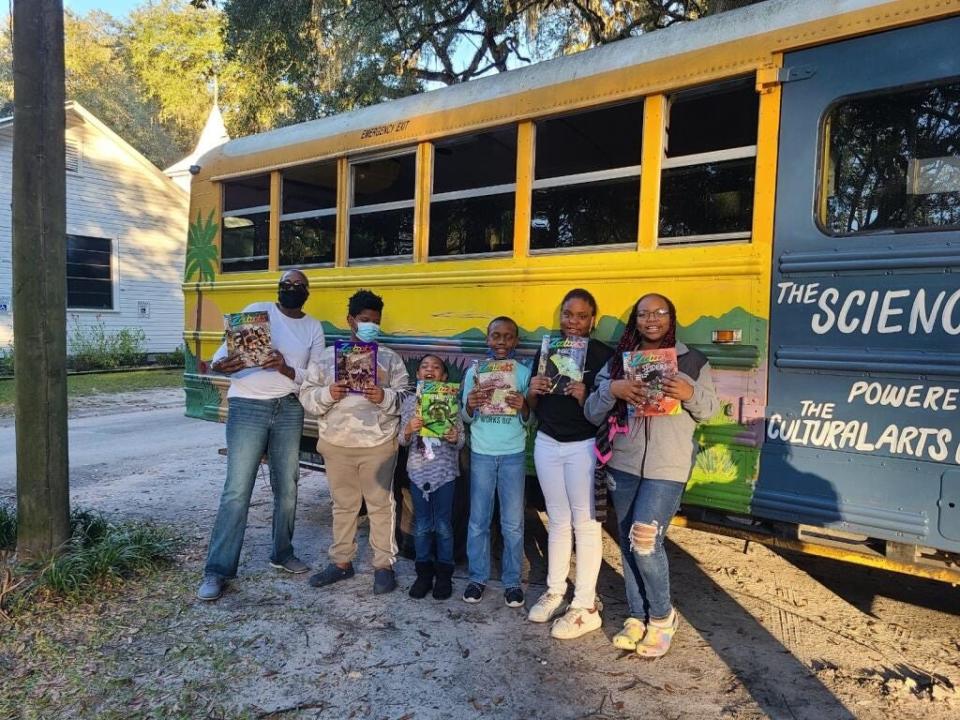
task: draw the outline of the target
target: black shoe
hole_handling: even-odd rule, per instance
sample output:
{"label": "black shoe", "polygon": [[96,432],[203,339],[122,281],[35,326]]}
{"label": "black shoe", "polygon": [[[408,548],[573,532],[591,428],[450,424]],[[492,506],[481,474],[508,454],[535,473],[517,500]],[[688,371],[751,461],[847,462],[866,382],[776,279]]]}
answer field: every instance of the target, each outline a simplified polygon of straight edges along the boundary
{"label": "black shoe", "polygon": [[375,569],[373,590],[374,594],[385,594],[393,591],[397,586],[394,572],[392,568]]}
{"label": "black shoe", "polygon": [[514,608],[518,608],[523,607],[525,600],[524,591],[519,587],[510,587],[505,590],[504,595],[504,601],[507,607]]}
{"label": "black shoe", "polygon": [[354,575],[354,569],[351,563],[347,569],[338,567],[336,564],[330,563],[321,571],[311,576],[308,581],[311,586],[316,587],[321,587],[329,585],[341,580],[352,578]]}
{"label": "black shoe", "polygon": [[436,579],[434,584],[432,596],[437,600],[446,600],[450,598],[453,592],[452,583],[452,576],[455,568],[453,564],[441,563],[436,563],[435,568]]}
{"label": "black shoe", "polygon": [[462,598],[466,603],[479,603],[482,599],[485,588],[485,585],[473,582],[470,582],[464,591]]}
{"label": "black shoe", "polygon": [[409,591],[409,597],[416,599],[423,599],[433,587],[434,575],[434,564],[431,562],[416,562],[415,566],[417,577]]}

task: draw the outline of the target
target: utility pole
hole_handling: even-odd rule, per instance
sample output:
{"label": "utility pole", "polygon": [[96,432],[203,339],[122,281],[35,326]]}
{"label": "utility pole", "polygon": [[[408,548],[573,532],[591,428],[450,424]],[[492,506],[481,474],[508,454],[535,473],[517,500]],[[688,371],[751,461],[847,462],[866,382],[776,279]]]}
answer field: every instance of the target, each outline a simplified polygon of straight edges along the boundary
{"label": "utility pole", "polygon": [[14,351],[18,529],[17,554],[21,560],[38,559],[59,550],[69,537],[69,502],[66,373],[66,237],[64,34],[62,0],[13,0],[14,131],[12,177]]}

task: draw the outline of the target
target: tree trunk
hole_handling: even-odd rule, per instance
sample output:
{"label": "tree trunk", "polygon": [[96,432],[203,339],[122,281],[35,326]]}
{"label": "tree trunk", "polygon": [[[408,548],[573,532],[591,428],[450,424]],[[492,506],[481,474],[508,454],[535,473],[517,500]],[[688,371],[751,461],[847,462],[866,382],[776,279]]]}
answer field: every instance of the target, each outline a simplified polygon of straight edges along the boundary
{"label": "tree trunk", "polygon": [[17,550],[20,559],[38,559],[60,549],[69,537],[69,504],[66,381],[66,252],[64,35],[62,0],[15,0],[13,8],[14,141],[12,170],[13,276],[18,533]]}

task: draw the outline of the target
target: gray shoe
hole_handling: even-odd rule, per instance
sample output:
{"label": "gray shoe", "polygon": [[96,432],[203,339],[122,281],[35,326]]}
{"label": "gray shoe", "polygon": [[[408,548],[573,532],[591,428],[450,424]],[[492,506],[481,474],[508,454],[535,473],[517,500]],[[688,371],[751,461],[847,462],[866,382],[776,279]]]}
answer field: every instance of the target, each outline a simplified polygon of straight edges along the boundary
{"label": "gray shoe", "polygon": [[308,565],[294,556],[293,556],[282,562],[276,562],[272,560],[269,562],[271,567],[285,571],[292,574],[300,574],[308,572],[310,568]]}
{"label": "gray shoe", "polygon": [[222,578],[218,576],[209,574],[204,576],[196,594],[199,599],[205,601],[213,601],[218,599],[222,596],[226,581]]}

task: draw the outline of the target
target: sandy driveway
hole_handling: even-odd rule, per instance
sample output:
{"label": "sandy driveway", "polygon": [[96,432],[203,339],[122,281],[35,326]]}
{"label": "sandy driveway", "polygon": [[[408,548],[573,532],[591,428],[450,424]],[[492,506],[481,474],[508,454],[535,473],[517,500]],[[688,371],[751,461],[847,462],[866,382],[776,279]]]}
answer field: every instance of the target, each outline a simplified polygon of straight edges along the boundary
{"label": "sandy driveway", "polygon": [[[222,427],[181,417],[179,390],[141,393],[118,404],[101,399],[75,405],[71,424],[73,505],[172,524],[189,541],[178,568],[135,584],[114,599],[75,611],[43,613],[4,630],[0,647],[0,717],[150,717],[493,718],[954,718],[960,711],[960,591],[949,586],[807,558],[777,554],[757,545],[674,528],[668,541],[676,604],[684,619],[672,652],[660,661],[643,662],[608,645],[625,615],[618,552],[608,536],[600,587],[606,607],[603,630],[567,643],[550,640],[545,627],[526,622],[523,613],[505,607],[495,582],[481,604],[411,600],[404,594],[412,579],[412,563],[399,563],[402,592],[374,597],[364,537],[360,540],[363,557],[356,578],[323,591],[308,587],[303,578],[280,575],[268,567],[271,501],[265,477],[255,491],[239,578],[220,602],[205,605],[192,599],[225,468]],[[302,477],[296,543],[300,557],[312,564],[322,564],[330,535],[329,491],[323,474],[306,472]],[[535,598],[544,588],[545,519],[532,509],[527,516],[529,595]],[[12,462],[0,465],[0,499],[14,495]],[[8,458],[14,435],[8,423],[0,428],[0,457]],[[458,568],[456,589],[462,591],[465,569]]]}

